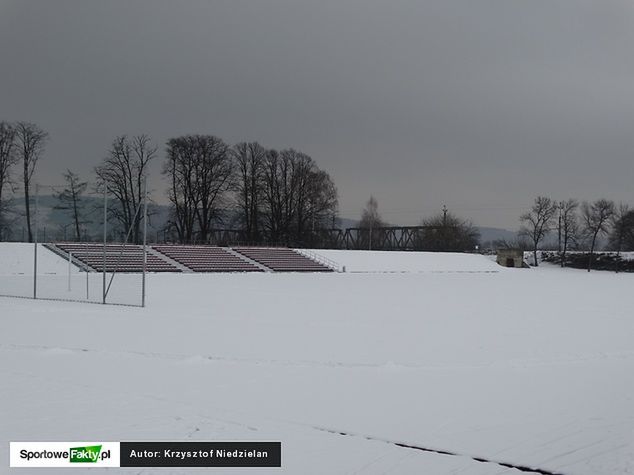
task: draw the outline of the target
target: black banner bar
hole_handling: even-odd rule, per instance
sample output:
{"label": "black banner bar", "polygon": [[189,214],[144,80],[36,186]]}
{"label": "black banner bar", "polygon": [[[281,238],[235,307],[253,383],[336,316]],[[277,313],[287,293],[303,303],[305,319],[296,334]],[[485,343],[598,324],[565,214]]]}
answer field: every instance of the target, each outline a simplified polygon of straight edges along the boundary
{"label": "black banner bar", "polygon": [[120,467],[152,467],[156,468],[165,467],[281,467],[281,442],[244,442],[237,441],[233,442],[120,442]]}

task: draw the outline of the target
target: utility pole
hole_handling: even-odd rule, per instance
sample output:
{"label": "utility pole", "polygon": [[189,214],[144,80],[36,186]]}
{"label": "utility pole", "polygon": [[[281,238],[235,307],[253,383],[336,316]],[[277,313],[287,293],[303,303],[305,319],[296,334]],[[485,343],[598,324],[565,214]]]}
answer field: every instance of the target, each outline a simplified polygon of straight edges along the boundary
{"label": "utility pole", "polygon": [[144,184],[144,211],[143,220],[144,224],[143,231],[143,262],[142,285],[142,307],[145,307],[146,293],[146,279],[147,257],[147,195],[147,177],[145,177]]}
{"label": "utility pole", "polygon": [[558,251],[561,255],[562,249],[561,241],[562,237],[562,213],[564,205],[564,201],[560,201],[558,206],[559,210],[558,223]]}
{"label": "utility pole", "polygon": [[71,283],[72,263],[72,252],[69,252],[68,255],[68,280],[67,291],[70,292],[71,290]]}
{"label": "utility pole", "polygon": [[314,206],[314,202],[315,201],[311,200],[311,247],[315,248],[314,244],[315,232],[315,223]]}
{"label": "utility pole", "polygon": [[37,262],[38,230],[38,221],[39,189],[39,184],[36,184],[35,209],[35,215],[34,219],[35,223],[34,244],[34,259],[33,292],[33,298],[36,299],[37,297]]}
{"label": "utility pole", "polygon": [[102,303],[105,304],[106,302],[106,253],[107,231],[107,182],[104,181],[104,201],[103,224],[103,247],[102,270]]}

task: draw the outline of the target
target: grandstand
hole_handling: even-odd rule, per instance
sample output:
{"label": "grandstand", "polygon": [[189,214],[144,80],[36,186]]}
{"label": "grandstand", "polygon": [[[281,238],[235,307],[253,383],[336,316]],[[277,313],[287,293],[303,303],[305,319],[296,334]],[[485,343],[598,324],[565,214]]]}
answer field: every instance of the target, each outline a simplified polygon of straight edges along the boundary
{"label": "grandstand", "polygon": [[[53,244],[45,244],[46,248],[67,259],[70,252],[75,263],[86,270],[99,272],[103,272],[104,254],[103,244],[91,243],[57,243]],[[137,273],[143,271],[143,249],[141,245],[121,244],[106,244],[106,256],[105,272]],[[181,272],[182,270],[157,254],[148,252],[146,268],[147,272]]]}
{"label": "grandstand", "polygon": [[333,269],[292,249],[286,248],[245,247],[238,247],[233,249],[243,255],[269,268],[274,271],[283,272],[328,272],[333,271]]}
{"label": "grandstand", "polygon": [[227,249],[215,246],[173,245],[153,245],[153,249],[195,272],[259,272],[266,270],[232,253]]}
{"label": "grandstand", "polygon": [[[310,257],[288,248],[253,248],[249,247],[231,248],[202,245],[153,245],[147,247],[147,272],[329,272],[334,270],[326,264],[321,263],[315,258]],[[103,272],[104,250],[103,244],[95,243],[56,243],[43,245],[48,249],[66,259],[72,254],[71,258],[74,263],[85,270],[90,271]],[[105,272],[137,273],[143,271],[143,246],[132,244],[107,244],[105,255]]]}

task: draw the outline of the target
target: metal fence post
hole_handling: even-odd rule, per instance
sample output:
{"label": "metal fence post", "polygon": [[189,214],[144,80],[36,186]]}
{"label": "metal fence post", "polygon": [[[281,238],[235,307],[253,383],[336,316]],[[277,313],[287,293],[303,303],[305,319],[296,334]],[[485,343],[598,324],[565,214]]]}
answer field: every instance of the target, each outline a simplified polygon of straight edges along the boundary
{"label": "metal fence post", "polygon": [[35,222],[34,245],[34,267],[33,294],[33,298],[36,299],[37,297],[37,256],[38,234],[38,215],[39,193],[39,184],[36,184],[35,210],[34,220]]}

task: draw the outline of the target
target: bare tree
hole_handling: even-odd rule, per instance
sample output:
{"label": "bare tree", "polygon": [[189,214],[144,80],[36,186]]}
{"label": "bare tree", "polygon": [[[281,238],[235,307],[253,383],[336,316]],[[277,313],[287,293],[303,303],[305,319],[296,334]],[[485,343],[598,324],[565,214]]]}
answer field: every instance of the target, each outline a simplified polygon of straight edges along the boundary
{"label": "bare tree", "polygon": [[87,187],[87,182],[82,182],[79,176],[68,169],[63,176],[66,183],[65,188],[55,196],[59,203],[55,207],[55,209],[63,210],[69,212],[75,232],[75,240],[80,242],[81,236],[80,225],[85,223],[82,216],[83,208],[83,203],[82,196]]}
{"label": "bare tree", "polygon": [[17,144],[18,144],[17,151],[19,159],[23,165],[23,181],[25,202],[26,218],[29,242],[33,242],[33,234],[31,224],[30,193],[32,178],[39,160],[43,154],[44,148],[49,136],[46,132],[33,123],[25,122],[18,122],[15,127]]}
{"label": "bare tree", "polygon": [[598,236],[609,233],[610,224],[615,212],[615,207],[614,202],[604,199],[600,199],[592,203],[584,202],[582,206],[582,211],[584,231],[589,238],[591,243],[590,252],[588,260],[588,272],[590,272],[592,266],[593,256]]}
{"label": "bare tree", "polygon": [[270,241],[275,243],[282,242],[289,244],[291,240],[291,226],[296,214],[297,194],[297,176],[296,151],[291,149],[280,152],[272,150],[267,153],[264,175],[264,193],[265,227]]}
{"label": "bare tree", "polygon": [[324,171],[319,169],[310,156],[293,149],[287,149],[280,152],[266,149],[256,142],[238,144],[230,149],[221,139],[213,136],[188,135],[169,140],[167,144],[167,157],[162,172],[170,182],[169,199],[172,204],[171,223],[181,242],[206,241],[211,237],[212,224],[223,221],[231,197],[237,208],[237,218],[244,230],[246,239],[252,242],[281,243],[302,245],[314,242],[315,236],[336,218],[338,204],[337,190],[330,176]]}
{"label": "bare tree", "polygon": [[560,263],[561,267],[565,267],[566,255],[570,244],[576,242],[579,236],[579,225],[577,213],[579,205],[578,200],[570,199],[565,201],[561,201],[558,206],[559,212],[559,222],[558,226],[559,230],[560,253]]}
{"label": "bare tree", "polygon": [[169,140],[167,144],[167,157],[163,167],[162,174],[167,177],[169,181],[168,198],[172,204],[170,224],[175,228],[179,242],[184,243],[192,241],[195,228],[195,212],[196,202],[194,177],[195,161],[195,149],[191,140],[186,137],[180,137]]}
{"label": "bare tree", "polygon": [[378,210],[378,203],[375,197],[371,195],[369,199],[366,203],[366,205],[362,212],[361,219],[359,223],[359,228],[366,229],[386,226],[386,223],[381,216]]}
{"label": "bare tree", "polygon": [[434,251],[473,251],[479,243],[480,234],[476,227],[469,221],[460,219],[444,207],[442,212],[428,219],[423,220],[422,225],[426,227],[417,245],[420,249]]}
{"label": "bare tree", "polygon": [[233,164],[229,153],[229,149],[225,142],[215,136],[204,136],[199,144],[201,154],[196,169],[198,179],[197,184],[197,201],[199,205],[196,209],[196,213],[200,236],[200,238],[204,243],[208,240],[214,220],[222,218],[221,207],[226,201],[226,192],[230,189],[233,176]]}
{"label": "bare tree", "polygon": [[291,149],[280,152],[271,149],[267,154],[264,171],[264,225],[270,242],[284,242],[288,245],[292,239],[291,232],[293,222],[297,215],[299,170],[301,166],[297,162],[302,159],[298,152]]}
{"label": "bare tree", "polygon": [[290,197],[293,203],[291,213],[288,217],[288,234],[292,236],[295,241],[302,243],[310,234],[311,205],[311,191],[315,188],[310,186],[316,169],[313,159],[305,154],[292,150],[281,152],[284,158],[287,154],[291,165],[293,187],[292,194]]}
{"label": "bare tree", "polygon": [[269,242],[282,242],[303,245],[314,242],[315,233],[326,227],[336,214],[338,204],[336,187],[328,174],[318,168],[310,156],[293,149],[289,149],[278,152],[270,149],[266,155],[263,174],[263,205],[262,209],[263,225]]}
{"label": "bare tree", "polygon": [[538,247],[552,227],[554,217],[557,210],[557,204],[547,197],[539,196],[535,200],[533,205],[528,213],[523,214],[520,218],[522,225],[520,229],[520,235],[530,240],[532,247],[534,259],[534,265],[538,267],[537,253]]}
{"label": "bare tree", "polygon": [[361,219],[359,223],[359,228],[367,231],[367,235],[368,249],[372,250],[373,235],[376,231],[376,228],[386,227],[386,225],[379,213],[377,200],[371,195],[362,213]]}
{"label": "bare tree", "polygon": [[15,165],[18,161],[18,157],[16,151],[16,135],[15,126],[3,120],[0,124],[0,239],[2,239],[3,233],[3,229],[5,226],[5,214],[7,207],[5,196],[6,187],[11,184],[11,167]]}
{"label": "bare tree", "polygon": [[282,177],[287,168],[283,166],[279,151],[273,150],[268,150],[266,156],[264,167],[263,185],[263,224],[267,234],[269,242],[278,242],[283,231],[284,226],[283,219],[283,209],[285,198],[284,184],[288,181]]}
{"label": "bare tree", "polygon": [[[612,221],[612,231],[609,237],[609,246],[617,251],[617,258],[619,257],[622,251],[634,249],[634,211],[627,204],[621,203],[616,209]],[[619,259],[617,259],[616,272],[619,272]]]}
{"label": "bare tree", "polygon": [[239,211],[239,219],[244,228],[247,240],[251,242],[257,242],[260,238],[260,229],[262,225],[262,212],[264,188],[263,180],[267,153],[266,149],[256,142],[247,143],[243,142],[233,146],[232,154],[236,167],[236,178],[235,185],[237,206]]}
{"label": "bare tree", "polygon": [[317,232],[321,230],[330,228],[336,220],[338,209],[338,192],[333,180],[328,173],[322,170],[315,169],[310,171],[308,182],[308,198],[304,204],[310,207],[303,215],[310,215],[310,227],[311,245],[314,245],[314,240]]}
{"label": "bare tree", "polygon": [[109,209],[111,215],[122,227],[125,232],[132,230],[133,242],[140,243],[140,225],[142,218],[140,211],[144,190],[144,182],[147,177],[149,164],[156,156],[157,149],[146,134],[132,137],[123,135],[115,138],[109,150],[108,155],[99,166],[95,168],[99,190],[103,190],[103,185],[107,186],[107,190],[115,197],[115,205]]}
{"label": "bare tree", "polygon": [[209,135],[188,135],[168,140],[167,146],[167,157],[162,173],[171,181],[168,196],[172,206],[172,223],[176,228],[179,240],[183,242],[192,242],[196,235],[203,243],[209,239],[213,222],[221,218],[223,205],[226,203],[227,193],[231,188],[233,175],[233,165],[228,146],[219,138]]}

